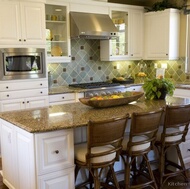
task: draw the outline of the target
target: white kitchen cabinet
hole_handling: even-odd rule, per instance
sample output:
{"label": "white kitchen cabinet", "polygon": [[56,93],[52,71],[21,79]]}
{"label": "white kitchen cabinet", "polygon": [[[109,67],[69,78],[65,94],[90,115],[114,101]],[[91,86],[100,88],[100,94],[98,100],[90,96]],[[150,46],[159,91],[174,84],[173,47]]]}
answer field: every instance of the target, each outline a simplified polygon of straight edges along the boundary
{"label": "white kitchen cabinet", "polygon": [[36,188],[35,174],[34,157],[34,153],[33,138],[32,134],[24,132],[20,129],[15,128],[14,125],[11,124],[5,121],[1,121],[1,139],[2,147],[1,149],[2,153],[2,157],[3,181],[9,188],[10,189],[18,189],[16,188],[22,189],[26,188],[28,189],[32,189]]}
{"label": "white kitchen cabinet", "polygon": [[[183,160],[184,158],[184,163],[189,166],[188,169],[190,166],[190,129],[188,133],[187,132],[186,141],[182,143],[181,142],[180,148],[182,152]],[[176,88],[173,95],[175,97],[186,98],[190,98],[190,88],[188,89]]]}
{"label": "white kitchen cabinet", "polygon": [[110,16],[118,29],[118,35],[119,37],[109,40],[101,40],[100,43],[100,57],[101,61],[105,61],[126,60],[137,60],[142,59],[143,55],[143,20],[144,10],[141,8],[135,10],[127,8],[124,5],[122,9],[121,7],[110,8]]}
{"label": "white kitchen cabinet", "polygon": [[173,60],[178,59],[179,55],[179,42],[180,20],[180,11],[176,9],[167,9],[163,11],[151,12],[145,13],[145,26],[144,24],[145,32],[145,37],[144,41],[145,45],[145,52],[144,59],[149,60],[158,60],[162,59],[167,60]]}
{"label": "white kitchen cabinet", "polygon": [[70,44],[69,23],[69,8],[68,4],[57,2],[56,4],[56,1],[48,0],[45,6],[46,18],[46,40],[47,58],[47,62],[50,63],[67,63],[71,61],[71,49]]}
{"label": "white kitchen cabinet", "polygon": [[0,102],[0,108],[1,112],[17,110],[27,109],[31,108],[35,108],[47,106],[49,105],[49,100],[48,96],[43,96],[41,97],[34,97],[30,98],[16,99],[8,100],[4,100]]}
{"label": "white kitchen cabinet", "polygon": [[11,45],[11,47],[17,45],[15,46],[26,45],[24,46],[33,45],[45,45],[45,7],[44,3],[40,2],[41,1],[36,2],[22,1],[1,1],[0,12],[0,29],[1,27],[0,34],[0,45]]}
{"label": "white kitchen cabinet", "polygon": [[49,95],[49,101],[50,105],[63,104],[75,102],[75,93],[63,93],[65,94],[61,94]]}
{"label": "white kitchen cabinet", "polygon": [[48,84],[47,80],[38,80],[36,81],[28,81],[2,82],[0,84],[0,112],[16,110],[19,110],[33,108],[48,106],[49,105],[48,88]]}
{"label": "white kitchen cabinet", "polygon": [[0,120],[1,121],[2,153],[3,182],[11,189],[47,189],[51,188],[62,189],[75,189],[74,176],[74,153],[73,130],[71,129],[62,130],[40,133],[30,133],[24,130],[19,128],[12,124],[4,120]]}

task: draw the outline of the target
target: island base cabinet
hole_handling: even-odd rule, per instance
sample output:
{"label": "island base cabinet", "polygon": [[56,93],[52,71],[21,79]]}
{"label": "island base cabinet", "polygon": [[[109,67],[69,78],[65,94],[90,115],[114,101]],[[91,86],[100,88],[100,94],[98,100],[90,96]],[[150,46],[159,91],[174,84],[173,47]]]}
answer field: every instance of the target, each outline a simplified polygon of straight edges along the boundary
{"label": "island base cabinet", "polygon": [[2,159],[2,163],[3,181],[8,187],[10,189],[34,189],[36,188],[35,169],[35,163],[33,136],[32,134],[25,131],[16,127],[10,123],[2,120],[1,125],[1,141]]}
{"label": "island base cabinet", "polygon": [[39,188],[37,189],[73,189],[75,188],[74,177],[74,167],[66,169],[41,176],[38,177],[38,184]]}

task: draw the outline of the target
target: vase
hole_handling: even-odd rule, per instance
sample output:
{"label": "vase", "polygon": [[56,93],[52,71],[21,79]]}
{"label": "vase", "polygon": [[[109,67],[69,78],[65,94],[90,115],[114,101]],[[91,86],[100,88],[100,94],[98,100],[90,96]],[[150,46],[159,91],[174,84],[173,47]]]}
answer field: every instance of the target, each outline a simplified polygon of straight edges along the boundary
{"label": "vase", "polygon": [[167,94],[167,90],[166,89],[162,89],[162,87],[159,91],[161,92],[161,95],[158,99],[164,100]]}

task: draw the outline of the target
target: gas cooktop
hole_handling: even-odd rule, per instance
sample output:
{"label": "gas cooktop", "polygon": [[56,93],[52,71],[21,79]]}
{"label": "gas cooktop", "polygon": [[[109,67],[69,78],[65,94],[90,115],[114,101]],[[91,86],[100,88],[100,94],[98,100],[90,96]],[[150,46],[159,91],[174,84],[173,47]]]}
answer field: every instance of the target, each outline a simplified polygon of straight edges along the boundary
{"label": "gas cooktop", "polygon": [[100,88],[105,87],[109,87],[120,86],[120,83],[115,83],[101,82],[93,82],[89,83],[85,83],[75,84],[71,84],[68,86],[73,87],[87,89]]}

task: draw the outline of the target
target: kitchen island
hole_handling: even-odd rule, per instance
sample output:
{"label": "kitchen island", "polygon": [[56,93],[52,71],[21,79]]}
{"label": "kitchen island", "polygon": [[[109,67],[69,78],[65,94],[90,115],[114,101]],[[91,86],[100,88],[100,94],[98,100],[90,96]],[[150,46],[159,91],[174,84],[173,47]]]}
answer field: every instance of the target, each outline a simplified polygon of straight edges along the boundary
{"label": "kitchen island", "polygon": [[123,116],[127,113],[149,111],[153,111],[168,104],[172,105],[183,104],[190,104],[190,99],[181,98],[167,97],[166,100],[156,100],[152,101],[146,100],[142,97],[137,101],[126,105],[108,108],[97,109],[81,104],[80,102],[68,104],[52,106],[45,108],[33,109],[29,110],[6,112],[0,114],[1,122],[1,146],[3,175],[3,182],[11,189],[47,189],[51,188],[62,189],[60,188],[69,189],[75,189],[74,176],[74,148],[75,138],[78,135],[74,131],[87,125],[89,119],[96,120],[102,120],[113,117],[119,117]]}

